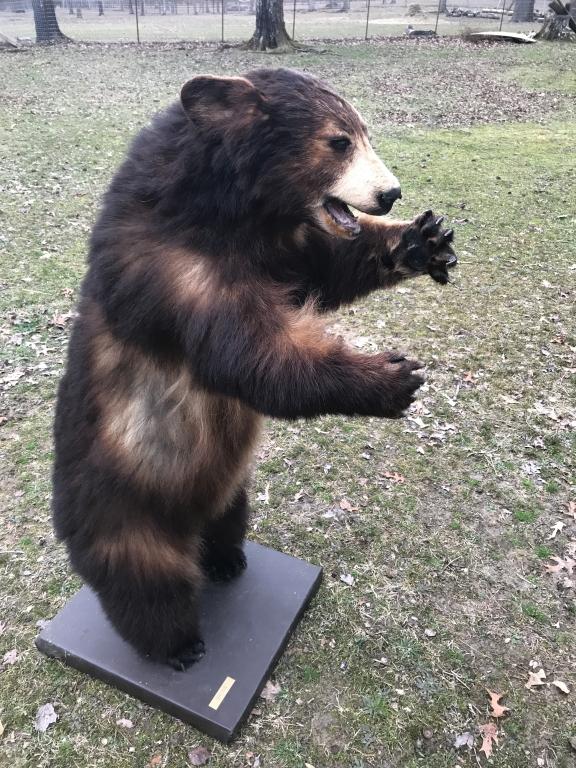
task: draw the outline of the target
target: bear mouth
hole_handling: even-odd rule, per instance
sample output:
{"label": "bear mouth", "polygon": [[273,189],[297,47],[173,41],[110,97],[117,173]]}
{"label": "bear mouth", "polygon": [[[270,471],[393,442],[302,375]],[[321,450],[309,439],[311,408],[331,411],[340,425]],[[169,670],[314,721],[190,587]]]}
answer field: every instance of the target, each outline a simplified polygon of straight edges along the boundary
{"label": "bear mouth", "polygon": [[351,211],[346,203],[338,198],[330,197],[325,200],[323,207],[333,222],[349,236],[355,237],[359,234],[361,229],[359,221]]}

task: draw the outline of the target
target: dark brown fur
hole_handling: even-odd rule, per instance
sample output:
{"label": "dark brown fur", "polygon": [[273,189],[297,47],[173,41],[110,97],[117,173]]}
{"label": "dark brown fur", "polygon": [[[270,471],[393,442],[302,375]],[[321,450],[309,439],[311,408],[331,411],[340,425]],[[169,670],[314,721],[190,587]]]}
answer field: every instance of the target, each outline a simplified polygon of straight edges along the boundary
{"label": "dark brown fur", "polygon": [[313,209],[345,165],[346,157],[336,157],[327,142],[334,132],[345,131],[353,138],[363,136],[366,129],[356,112],[326,86],[310,76],[281,70],[253,72],[245,78],[196,78],[184,87],[181,99],[140,133],[111,185],[92,236],[89,262],[69,351],[68,369],[60,387],[55,427],[54,516],[57,535],[66,542],[74,568],[96,591],[112,623],[140,652],[183,669],[203,652],[196,614],[196,597],[204,576],[230,579],[246,565],[241,547],[247,525],[246,477],[263,415],[292,419],[330,413],[400,417],[422,380],[413,373],[418,364],[388,352],[372,356],[359,354],[324,332],[320,313],[409,276],[445,269],[450,237],[427,215],[411,223],[388,223],[363,215],[361,234],[353,241],[318,225]]}

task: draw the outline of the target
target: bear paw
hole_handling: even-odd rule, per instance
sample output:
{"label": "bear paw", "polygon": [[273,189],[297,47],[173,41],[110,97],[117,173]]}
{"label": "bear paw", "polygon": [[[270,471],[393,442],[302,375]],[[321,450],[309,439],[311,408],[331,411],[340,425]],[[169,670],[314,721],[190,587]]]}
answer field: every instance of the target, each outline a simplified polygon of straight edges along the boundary
{"label": "bear paw", "polygon": [[452,229],[445,230],[441,227],[444,217],[436,217],[431,210],[427,210],[413,221],[403,232],[398,254],[402,264],[409,272],[419,274],[429,274],[437,283],[446,284],[449,280],[448,270],[454,267],[457,263],[457,258],[451,245],[455,234]]}
{"label": "bear paw", "polygon": [[387,418],[401,418],[406,410],[414,401],[416,391],[424,382],[424,378],[414,372],[423,367],[419,361],[408,359],[401,353],[389,352],[380,355],[384,362],[383,372],[385,376],[383,380],[385,389],[383,398],[381,415]]}
{"label": "bear paw", "polygon": [[239,546],[232,549],[225,552],[211,552],[206,559],[204,563],[204,571],[210,580],[216,582],[226,582],[238,577],[247,566],[247,560],[243,550]]}
{"label": "bear paw", "polygon": [[173,655],[167,658],[167,662],[171,667],[177,671],[184,671],[197,662],[205,655],[205,646],[203,641],[199,639],[189,644]]}

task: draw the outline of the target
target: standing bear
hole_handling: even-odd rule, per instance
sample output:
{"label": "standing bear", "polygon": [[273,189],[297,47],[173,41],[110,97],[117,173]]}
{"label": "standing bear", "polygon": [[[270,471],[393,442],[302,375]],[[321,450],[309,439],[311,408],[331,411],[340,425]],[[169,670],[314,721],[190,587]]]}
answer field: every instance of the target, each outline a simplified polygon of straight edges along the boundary
{"label": "standing bear", "polygon": [[429,210],[411,222],[381,220],[401,195],[399,182],[374,153],[362,118],[351,105],[315,77],[286,69],[252,71],[244,77],[197,76],[184,85],[179,99],[138,134],[107,192],[91,238],[88,269],[69,346],[67,370],[59,389],[55,425],[54,520],[57,536],[66,543],[72,566],[98,595],[106,615],[123,638],[143,655],[183,670],[205,653],[197,616],[197,598],[204,579],[229,580],[247,566],[242,547],[247,525],[247,473],[264,415],[291,420],[333,414],[400,417],[423,381],[415,372],[421,365],[391,351],[368,356],[348,348],[340,339],[324,333],[322,314],[376,290],[425,273],[444,284],[456,259],[450,244],[453,236]]}

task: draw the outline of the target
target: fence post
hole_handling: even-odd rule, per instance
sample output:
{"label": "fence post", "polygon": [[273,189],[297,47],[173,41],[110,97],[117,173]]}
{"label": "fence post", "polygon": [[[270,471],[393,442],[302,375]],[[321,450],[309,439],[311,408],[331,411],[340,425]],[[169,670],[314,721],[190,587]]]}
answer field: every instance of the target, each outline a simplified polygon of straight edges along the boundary
{"label": "fence post", "polygon": [[368,30],[369,24],[370,6],[371,0],[367,0],[367,12],[366,23],[365,36],[365,40],[368,40]]}
{"label": "fence post", "polygon": [[224,27],[225,5],[225,0],[221,0],[221,41],[223,44],[224,40]]}
{"label": "fence post", "polygon": [[138,8],[138,4],[139,0],[135,0],[134,4],[135,16],[136,29],[137,43],[140,44],[139,23]]}
{"label": "fence post", "polygon": [[435,25],[434,32],[437,33],[441,5],[442,0],[438,0],[438,5]]}
{"label": "fence post", "polygon": [[296,5],[296,0],[294,0],[293,5],[293,15],[292,34],[292,38],[294,41],[295,37],[295,25]]}
{"label": "fence post", "polygon": [[501,31],[502,30],[504,14],[505,10],[505,0],[502,0],[502,10],[500,20],[499,31]]}

